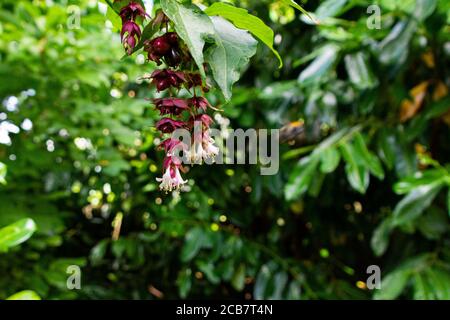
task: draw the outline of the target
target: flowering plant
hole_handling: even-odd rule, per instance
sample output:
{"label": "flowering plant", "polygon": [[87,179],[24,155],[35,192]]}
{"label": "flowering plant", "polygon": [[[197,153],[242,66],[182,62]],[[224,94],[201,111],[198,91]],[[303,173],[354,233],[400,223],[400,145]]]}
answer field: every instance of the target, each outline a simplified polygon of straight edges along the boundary
{"label": "flowering plant", "polygon": [[[154,12],[153,18],[145,11],[143,3],[137,0],[115,0],[113,7],[119,14],[122,22],[121,39],[127,54],[130,55],[142,48],[148,60],[160,67],[149,76],[151,83],[163,97],[150,99],[162,117],[156,124],[156,129],[160,131],[163,138],[160,149],[165,151],[165,159],[163,165],[163,177],[156,180],[160,183],[160,189],[167,192],[180,189],[187,181],[182,178],[180,172],[185,171],[181,159],[177,158],[176,148],[185,153],[189,163],[201,163],[206,159],[213,161],[220,151],[210,133],[210,127],[214,121],[208,114],[209,109],[218,110],[208,100],[205,95],[211,88],[219,87],[226,101],[230,99],[233,84],[237,81],[249,60],[255,54],[257,42],[251,33],[272,49],[279,59],[278,53],[273,49],[273,31],[258,18],[250,15],[247,11],[230,5],[216,4],[203,11],[195,5],[183,5],[175,0],[160,0],[161,7]],[[174,138],[164,136],[173,134],[176,129],[190,129],[193,143],[189,146]],[[247,30],[241,29],[241,17],[252,19],[253,24]],[[142,31],[137,21],[149,21]],[[191,96],[186,98],[179,96],[183,89]],[[200,127],[199,133],[194,129]]]}

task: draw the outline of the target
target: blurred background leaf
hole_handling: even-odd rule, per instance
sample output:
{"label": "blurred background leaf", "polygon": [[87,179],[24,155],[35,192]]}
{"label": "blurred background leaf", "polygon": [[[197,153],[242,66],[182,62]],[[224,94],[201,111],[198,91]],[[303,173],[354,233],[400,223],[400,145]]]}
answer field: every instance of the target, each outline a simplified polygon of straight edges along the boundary
{"label": "blurred background leaf", "polygon": [[[162,154],[155,149],[162,139],[153,128],[158,114],[147,100],[156,96],[155,89],[141,76],[152,72],[156,66],[146,62],[141,49],[125,59],[117,32],[120,22],[103,1],[80,0],[29,1],[3,0],[0,5],[0,78],[0,163],[0,233],[9,234],[0,261],[0,290],[0,297],[56,299],[156,299],[191,298],[278,299],[449,299],[450,255],[449,221],[450,217],[449,138],[450,115],[449,78],[450,9],[448,1],[418,0],[380,1],[380,29],[373,28],[367,20],[378,18],[366,10],[373,1],[231,1],[274,30],[266,40],[283,59],[282,69],[270,46],[260,45],[232,92],[234,97],[225,105],[218,89],[207,94],[211,103],[225,111],[214,115],[217,128],[281,129],[280,170],[275,176],[261,176],[257,165],[196,166],[189,168],[187,192],[167,195],[158,191],[155,178],[161,175]],[[72,264],[82,269],[82,290],[66,290],[67,269]],[[368,265],[379,265],[382,273],[382,290],[369,290],[366,286]],[[79,6],[80,28],[70,26],[68,6]],[[159,6],[158,1],[145,7],[151,16]],[[218,1],[194,1],[207,6]],[[147,36],[155,31],[147,26]],[[300,11],[299,4],[311,14]]]}

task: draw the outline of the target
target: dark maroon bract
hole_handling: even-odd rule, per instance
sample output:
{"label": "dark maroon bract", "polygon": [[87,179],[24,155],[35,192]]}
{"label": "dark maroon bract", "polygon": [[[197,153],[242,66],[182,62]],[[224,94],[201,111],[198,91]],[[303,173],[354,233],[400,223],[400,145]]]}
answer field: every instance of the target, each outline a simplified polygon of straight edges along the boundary
{"label": "dark maroon bract", "polygon": [[188,110],[189,108],[188,102],[184,99],[176,98],[162,98],[160,99],[154,99],[153,102],[154,103],[156,108],[160,111],[160,115],[166,115],[168,114],[176,116],[180,115],[183,111]]}
{"label": "dark maroon bract", "polygon": [[145,19],[148,16],[145,12],[144,8],[138,3],[134,2],[130,2],[129,4],[125,6],[121,9],[119,14],[122,20],[121,39],[123,45],[128,55],[130,55],[134,50],[141,37],[141,30],[139,26],[136,21],[137,17],[141,17]]}
{"label": "dark maroon bract", "polygon": [[163,118],[157,122],[156,125],[157,130],[161,131],[163,133],[171,133],[175,130],[186,126],[185,122],[181,121],[174,120],[170,118]]}

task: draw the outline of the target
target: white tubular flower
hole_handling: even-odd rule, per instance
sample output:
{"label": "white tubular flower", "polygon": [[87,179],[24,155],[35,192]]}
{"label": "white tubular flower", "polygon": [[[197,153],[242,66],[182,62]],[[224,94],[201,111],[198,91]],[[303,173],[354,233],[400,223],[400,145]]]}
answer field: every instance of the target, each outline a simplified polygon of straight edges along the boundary
{"label": "white tubular flower", "polygon": [[203,149],[201,140],[200,142],[195,141],[192,145],[191,147],[189,157],[190,155],[190,163],[193,164],[200,164],[202,163],[203,155]]}
{"label": "white tubular flower", "polygon": [[160,190],[168,191],[172,191],[173,187],[172,178],[170,172],[170,167],[168,167],[162,177],[163,178],[156,178],[157,183],[158,182],[161,182],[159,186]]}
{"label": "white tubular flower", "polygon": [[215,143],[214,139],[208,136],[204,137],[206,138],[203,142],[203,158],[207,159],[210,158],[215,158],[219,153],[219,148],[213,144]]}
{"label": "white tubular flower", "polygon": [[179,189],[182,185],[188,182],[188,180],[183,180],[183,178],[182,178],[179,170],[177,166],[175,169],[175,178],[173,180],[173,184],[175,189]]}
{"label": "white tubular flower", "polygon": [[160,189],[165,191],[167,192],[175,190],[178,190],[183,184],[187,183],[188,180],[183,180],[179,171],[178,167],[176,166],[173,167],[169,166],[166,170],[162,177],[163,178],[156,178],[156,182],[161,182],[159,186]]}

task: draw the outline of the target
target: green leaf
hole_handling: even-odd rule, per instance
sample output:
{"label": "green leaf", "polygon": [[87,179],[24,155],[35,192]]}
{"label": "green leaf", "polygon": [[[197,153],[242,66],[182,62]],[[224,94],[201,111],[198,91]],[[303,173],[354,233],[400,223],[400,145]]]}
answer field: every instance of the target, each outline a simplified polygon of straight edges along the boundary
{"label": "green leaf", "polygon": [[433,288],[430,284],[427,277],[424,275],[417,273],[418,274],[414,274],[413,280],[414,280],[413,286],[414,294],[414,299],[417,300],[423,300],[434,299]]}
{"label": "green leaf", "polygon": [[177,279],[176,283],[177,283],[179,293],[181,298],[186,298],[190,291],[192,286],[192,270],[189,268],[179,272]]}
{"label": "green leaf", "polygon": [[95,88],[101,88],[99,87],[110,85],[109,80],[109,78],[105,75],[107,74],[102,73],[97,70],[94,70],[89,68],[81,69],[81,68],[77,70],[75,75],[79,81],[80,81]]}
{"label": "green leaf", "polygon": [[391,218],[387,218],[376,228],[372,236],[371,241],[371,246],[376,256],[381,256],[386,250],[388,246],[389,242],[389,238],[393,228],[392,224],[392,220]]}
{"label": "green leaf", "polygon": [[129,241],[125,238],[120,238],[112,242],[111,249],[111,250],[113,254],[116,258],[121,258],[124,254],[126,250],[127,246],[127,241]]}
{"label": "green leaf", "polygon": [[201,272],[203,272],[208,280],[209,281],[213,284],[217,284],[220,282],[220,278],[215,271],[215,269],[213,263],[210,262],[208,263],[202,261],[198,263],[198,267]]}
{"label": "green leaf", "polygon": [[407,143],[404,138],[399,133],[396,137],[396,142],[393,146],[395,149],[395,162],[394,162],[396,173],[399,177],[404,177],[412,175],[416,172],[417,168],[417,158],[415,152],[411,148],[407,147]]}
{"label": "green leaf", "polygon": [[5,185],[6,183],[6,179],[5,179],[7,172],[7,167],[4,163],[0,162],[0,184],[1,184]]}
{"label": "green leaf", "polygon": [[447,193],[447,208],[449,216],[450,216],[450,187]]}
{"label": "green leaf", "polygon": [[35,292],[31,290],[25,290],[16,293],[7,298],[6,300],[41,300],[41,297]]}
{"label": "green leaf", "polygon": [[430,120],[440,117],[449,111],[450,107],[450,95],[437,101],[434,101],[426,104],[420,112],[421,117],[413,117],[407,130],[407,140],[412,141],[425,130],[427,125]]}
{"label": "green leaf", "polygon": [[381,285],[381,289],[376,291],[374,295],[374,299],[381,300],[387,300],[396,299],[403,291],[409,279],[410,275],[410,270],[399,269],[393,271],[382,278]]}
{"label": "green leaf", "polygon": [[206,41],[211,41],[215,36],[214,27],[209,17],[204,13],[195,5],[183,5],[174,0],[161,0],[160,3],[162,9],[166,15],[174,24],[175,30],[180,37],[186,44],[192,56],[198,67],[202,77],[205,77],[203,51]]}
{"label": "green leaf", "polygon": [[280,98],[295,97],[299,92],[299,85],[297,81],[293,80],[288,81],[274,82],[264,88],[265,89],[258,94],[258,99],[267,100],[279,99]]}
{"label": "green leaf", "polygon": [[380,4],[383,8],[384,9],[391,11],[400,11],[404,12],[409,13],[411,14],[414,10],[415,8],[416,0],[380,0]]}
{"label": "green leaf", "polygon": [[275,50],[273,46],[274,38],[274,34],[273,30],[257,17],[248,13],[246,9],[236,7],[227,3],[216,2],[206,9],[205,13],[211,16],[220,16],[230,21],[238,28],[247,30],[272,50],[279,61],[279,68],[283,67],[283,62],[277,50]]}
{"label": "green leaf", "polygon": [[340,144],[340,150],[343,157],[346,162],[345,170],[346,170],[347,179],[352,187],[352,188],[361,193],[365,193],[369,184],[369,173],[363,165],[361,164],[363,160],[359,157],[358,153],[356,152],[351,144],[347,143]]}
{"label": "green leaf", "polygon": [[416,220],[415,224],[417,228],[427,239],[434,240],[438,240],[441,236],[447,232],[448,228],[448,224],[447,222],[448,218],[446,212],[440,208],[436,206],[431,206],[425,213]]}
{"label": "green leaf", "polygon": [[395,226],[402,225],[417,218],[431,203],[441,189],[442,187],[442,183],[437,183],[435,184],[425,185],[414,189],[398,203],[393,212],[394,220],[393,222]]}
{"label": "green leaf", "polygon": [[282,0],[280,1],[298,10],[308,17],[308,18],[316,24],[318,23],[317,20],[312,17],[308,11],[307,11],[299,5],[296,1],[292,0]]}
{"label": "green leaf", "polygon": [[234,264],[234,263],[231,259],[227,259],[229,260],[226,260],[221,264],[219,266],[216,270],[220,275],[223,280],[230,281],[233,275],[234,269],[235,269]]}
{"label": "green leaf", "polygon": [[118,32],[120,31],[122,26],[122,22],[120,17],[114,9],[110,6],[108,6],[107,9],[106,14],[106,18],[111,22],[113,27],[112,31],[114,32]]}
{"label": "green leaf", "polygon": [[291,281],[288,288],[287,297],[286,295],[287,300],[300,300],[301,298],[301,284],[297,281]]}
{"label": "green leaf", "polygon": [[435,11],[438,0],[417,0],[415,8],[413,12],[414,17],[418,19],[419,21],[423,21],[427,18]]}
{"label": "green leaf", "polygon": [[253,295],[256,301],[257,300],[262,300],[266,298],[266,290],[274,268],[273,264],[266,264],[261,267],[261,268],[256,278],[256,279],[253,291]]}
{"label": "green leaf", "polygon": [[305,193],[313,178],[318,163],[319,157],[313,157],[313,158],[307,157],[309,158],[304,158],[295,166],[290,175],[289,180],[285,187],[285,198],[289,201],[301,196],[304,192]]}
{"label": "green leaf", "polygon": [[31,219],[27,218],[18,221],[1,229],[0,230],[0,251],[6,251],[10,248],[18,245],[24,242],[29,239],[36,230],[36,223]]}
{"label": "green leaf", "polygon": [[396,151],[395,146],[396,142],[395,135],[390,133],[386,129],[381,129],[377,141],[377,148],[379,156],[389,169],[393,168],[395,161],[395,155]]}
{"label": "green leaf", "polygon": [[256,53],[257,42],[247,31],[236,28],[233,24],[222,18],[214,15],[211,19],[213,23],[215,31],[215,44],[208,48],[205,54],[205,59],[209,64],[212,70],[213,75],[216,82],[221,89],[226,100],[230,100],[232,95],[232,87],[235,82],[239,80],[240,74],[248,63],[250,58]]}
{"label": "green leaf", "polygon": [[330,17],[334,17],[338,15],[342,10],[346,4],[347,4],[348,0],[328,0],[323,2],[322,2],[316,10],[315,12],[315,16],[320,20]]}
{"label": "green leaf", "polygon": [[234,289],[235,289],[238,291],[242,291],[244,287],[245,283],[245,264],[241,263],[237,269],[236,270],[231,280],[231,283]]}
{"label": "green leaf", "polygon": [[430,286],[435,294],[435,298],[442,300],[450,300],[450,270],[438,267],[433,267],[425,270]]}
{"label": "green leaf", "polygon": [[408,21],[401,21],[396,24],[388,35],[379,45],[379,60],[384,64],[400,64],[404,62],[407,56],[409,47],[409,43],[417,27],[417,22],[413,20]]}
{"label": "green leaf", "polygon": [[359,131],[361,127],[359,126],[354,126],[356,127],[348,128],[343,128],[333,134],[321,142],[315,149],[313,153],[313,155],[317,155],[329,148],[337,146],[346,136],[350,136]]}
{"label": "green leaf", "polygon": [[111,132],[117,141],[122,144],[129,146],[134,146],[134,144],[138,136],[135,131],[123,125],[118,122],[110,122],[110,127]]}
{"label": "green leaf", "polygon": [[425,254],[420,254],[416,256],[411,257],[405,260],[397,269],[398,270],[414,271],[415,272],[428,268],[433,259],[433,253],[423,253]]}
{"label": "green leaf", "polygon": [[200,249],[204,246],[207,239],[204,233],[203,229],[199,228],[200,227],[195,227],[188,231],[185,238],[185,242],[181,254],[181,260],[185,262],[192,260],[198,253]]}
{"label": "green leaf", "polygon": [[339,47],[333,44],[328,44],[322,48],[321,52],[300,74],[298,80],[301,83],[306,85],[312,83],[317,82],[322,79],[323,76],[325,76],[334,64],[338,57]]}
{"label": "green leaf", "polygon": [[319,171],[315,171],[314,177],[313,178],[308,188],[307,193],[310,196],[314,197],[318,197],[322,188],[324,180],[326,175],[323,173]]}
{"label": "green leaf", "polygon": [[288,275],[283,271],[279,271],[281,272],[276,273],[273,278],[274,286],[274,290],[270,298],[268,299],[276,300],[280,300],[284,297],[282,295],[288,281]]}
{"label": "green leaf", "polygon": [[326,173],[330,173],[334,171],[336,171],[335,170],[339,164],[340,160],[340,154],[336,148],[328,148],[323,151],[320,156],[321,158],[321,164],[320,168],[321,172]]}
{"label": "green leaf", "polygon": [[103,239],[96,245],[91,249],[90,256],[90,260],[93,266],[95,266],[99,265],[104,257],[109,243],[109,239]]}
{"label": "green leaf", "polygon": [[375,87],[377,84],[377,80],[374,76],[370,69],[367,59],[363,52],[356,52],[358,53],[350,54],[346,55],[344,59],[347,72],[349,76],[350,81],[359,89],[367,89]]}
{"label": "green leaf", "polygon": [[383,180],[384,176],[384,172],[381,163],[377,157],[369,151],[362,135],[359,132],[355,134],[354,141],[354,151],[356,154],[357,159],[360,163],[362,165],[378,178]]}
{"label": "green leaf", "polygon": [[445,181],[446,175],[440,170],[434,169],[430,169],[423,172],[416,172],[413,176],[409,176],[404,178],[398,182],[393,185],[393,189],[396,194],[405,194],[410,192],[414,189],[421,186],[433,184],[438,183]]}

